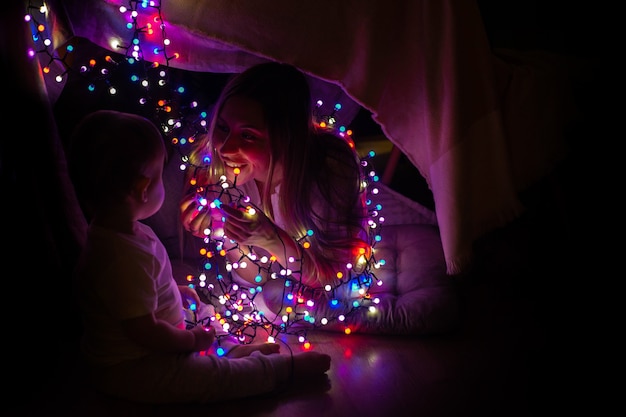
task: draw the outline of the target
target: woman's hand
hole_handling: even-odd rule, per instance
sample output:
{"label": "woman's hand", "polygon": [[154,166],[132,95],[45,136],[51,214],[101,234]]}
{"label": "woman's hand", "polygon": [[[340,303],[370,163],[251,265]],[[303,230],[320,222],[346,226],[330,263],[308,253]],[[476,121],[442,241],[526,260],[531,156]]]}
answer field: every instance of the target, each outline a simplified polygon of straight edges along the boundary
{"label": "woman's hand", "polygon": [[225,218],[224,227],[224,234],[230,239],[234,240],[240,245],[256,246],[269,250],[273,249],[279,236],[277,226],[262,212],[257,210],[251,213],[242,208],[236,208],[222,204],[221,208]]}
{"label": "woman's hand", "polygon": [[184,197],[180,203],[181,221],[184,228],[195,236],[203,238],[205,237],[205,230],[210,229],[213,225],[217,226],[221,224],[222,215],[219,210],[213,209],[208,205],[204,206],[200,204],[195,193],[193,193]]}

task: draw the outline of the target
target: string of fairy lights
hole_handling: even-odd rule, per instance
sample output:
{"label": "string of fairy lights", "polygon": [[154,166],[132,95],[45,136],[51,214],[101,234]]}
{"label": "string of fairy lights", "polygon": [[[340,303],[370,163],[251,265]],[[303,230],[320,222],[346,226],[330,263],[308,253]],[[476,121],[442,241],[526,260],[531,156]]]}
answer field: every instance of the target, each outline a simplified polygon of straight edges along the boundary
{"label": "string of fairy lights", "polygon": [[[380,233],[384,218],[380,213],[382,206],[373,202],[371,197],[378,192],[376,185],[378,177],[369,161],[376,155],[371,151],[361,159],[363,192],[367,192],[368,224],[367,247],[361,248],[355,265],[346,263],[347,275],[338,274],[334,284],[321,288],[311,288],[300,280],[301,259],[289,259],[286,265],[280,265],[273,256],[256,256],[253,251],[243,251],[236,242],[226,240],[223,234],[207,232],[199,254],[203,259],[196,275],[188,275],[187,280],[192,286],[215,306],[215,313],[206,317],[197,316],[187,325],[208,324],[219,324],[223,335],[236,337],[240,344],[248,344],[261,337],[274,342],[279,335],[295,335],[305,349],[309,349],[308,331],[337,323],[343,326],[344,332],[348,334],[353,330],[350,319],[358,310],[367,309],[368,314],[375,314],[379,299],[370,293],[371,286],[383,284],[374,272],[386,263],[375,258],[375,246],[381,240]],[[189,162],[187,147],[193,144],[196,135],[206,132],[209,112],[202,109],[197,101],[186,102],[180,98],[186,91],[184,86],[173,86],[170,77],[170,62],[178,58],[179,54],[170,52],[172,46],[168,38],[160,1],[128,1],[127,5],[118,7],[127,22],[128,42],[117,41],[114,46],[124,53],[107,55],[101,59],[90,58],[85,64],[70,62],[75,49],[71,41],[58,48],[54,48],[48,23],[49,11],[44,2],[31,0],[27,7],[25,18],[31,29],[33,46],[27,53],[32,57],[38,56],[43,75],[62,83],[71,71],[85,77],[88,93],[104,89],[111,95],[117,95],[122,88],[134,88],[140,91],[138,103],[150,111],[158,122],[164,136],[179,150],[181,170],[198,169]],[[270,278],[284,281],[283,304],[278,315],[271,320],[266,312],[259,309],[255,298],[264,291],[261,285],[244,286],[235,281],[232,274],[240,268],[256,268],[269,273]],[[198,202],[208,210],[228,201],[252,216],[258,210],[233,182],[223,179],[219,183],[198,189]],[[331,130],[353,146],[352,131],[337,123],[336,113],[342,108],[337,103],[329,114],[316,116],[319,127]],[[306,251],[311,245],[309,233],[294,240]],[[241,255],[237,262],[228,261],[226,253],[236,249]],[[115,76],[123,67],[130,76],[124,80]],[[324,103],[317,101],[317,109]]]}

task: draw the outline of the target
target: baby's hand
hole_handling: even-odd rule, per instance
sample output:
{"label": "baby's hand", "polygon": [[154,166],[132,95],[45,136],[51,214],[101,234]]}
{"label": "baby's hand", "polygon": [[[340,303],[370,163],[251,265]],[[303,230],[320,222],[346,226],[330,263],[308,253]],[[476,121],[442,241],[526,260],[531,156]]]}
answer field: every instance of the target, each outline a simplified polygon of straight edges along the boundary
{"label": "baby's hand", "polygon": [[179,292],[180,292],[184,308],[189,309],[196,311],[200,306],[201,301],[195,289],[192,288],[187,285],[178,285]]}
{"label": "baby's hand", "polygon": [[195,343],[193,349],[194,352],[198,352],[208,350],[214,342],[216,336],[215,333],[215,328],[211,326],[205,327],[202,325],[198,325],[193,328],[190,331],[194,333],[195,337]]}
{"label": "baby's hand", "polygon": [[305,378],[318,375],[321,375],[327,372],[330,368],[331,359],[330,355],[314,351],[308,351],[306,352],[296,353],[293,357],[293,367],[294,365],[293,374],[294,378]]}

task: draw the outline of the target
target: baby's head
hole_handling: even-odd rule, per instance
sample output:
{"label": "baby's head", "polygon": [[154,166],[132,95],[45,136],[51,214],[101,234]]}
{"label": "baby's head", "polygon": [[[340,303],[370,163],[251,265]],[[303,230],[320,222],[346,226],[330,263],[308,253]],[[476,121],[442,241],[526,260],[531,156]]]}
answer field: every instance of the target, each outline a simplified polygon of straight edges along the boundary
{"label": "baby's head", "polygon": [[76,127],[72,135],[68,155],[68,166],[70,175],[82,207],[88,217],[93,216],[97,210],[104,209],[123,203],[137,188],[140,183],[145,182],[147,186],[159,186],[162,190],[162,169],[166,154],[162,136],[158,128],[149,120],[139,115],[111,110],[99,110],[85,116]]}

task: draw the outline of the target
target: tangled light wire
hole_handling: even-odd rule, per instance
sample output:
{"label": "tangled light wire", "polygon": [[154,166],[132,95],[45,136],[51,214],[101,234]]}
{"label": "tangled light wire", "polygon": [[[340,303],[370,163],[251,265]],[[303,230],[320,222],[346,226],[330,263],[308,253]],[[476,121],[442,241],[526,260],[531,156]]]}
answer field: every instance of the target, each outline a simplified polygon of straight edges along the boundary
{"label": "tangled light wire", "polygon": [[[301,279],[302,259],[289,258],[286,265],[281,265],[274,256],[257,255],[251,247],[244,248],[224,235],[223,229],[219,223],[204,231],[205,235],[200,253],[204,257],[197,276],[189,275],[186,280],[216,309],[208,316],[197,315],[193,324],[218,324],[223,336],[234,336],[242,344],[252,343],[261,335],[268,341],[275,341],[280,334],[296,335],[300,343],[308,344],[308,330],[321,328],[336,323],[342,326],[345,333],[352,333],[350,318],[358,311],[365,308],[371,314],[376,314],[376,305],[381,301],[370,293],[371,285],[382,285],[382,281],[376,277],[375,271],[384,265],[385,261],[376,259],[375,246],[381,240],[380,231],[385,218],[379,214],[383,206],[373,203],[371,196],[379,192],[375,185],[378,179],[374,171],[370,170],[363,178],[363,190],[368,193],[366,200],[368,215],[367,248],[361,249],[355,265],[347,263],[347,275],[339,275],[335,283],[322,288],[307,286]],[[243,210],[248,215],[254,215],[258,209],[235,183],[222,177],[219,182],[195,189],[200,210],[219,209],[223,203]],[[263,292],[263,285],[244,284],[233,275],[241,268],[257,268],[257,278],[260,283],[262,272],[272,279],[284,282],[280,309],[276,313],[262,310],[255,299]],[[295,239],[301,250],[307,250],[311,243],[308,239],[312,234],[310,230],[306,235]],[[375,155],[371,152],[360,161],[364,171],[370,167],[369,159]],[[233,251],[239,252],[235,262],[228,259],[226,255]]]}

